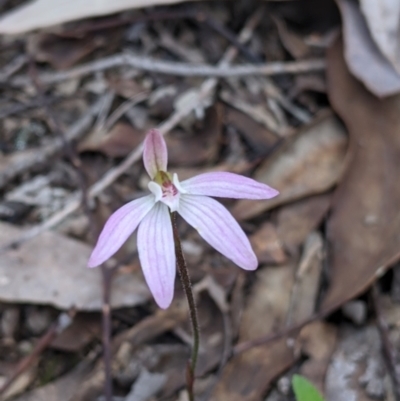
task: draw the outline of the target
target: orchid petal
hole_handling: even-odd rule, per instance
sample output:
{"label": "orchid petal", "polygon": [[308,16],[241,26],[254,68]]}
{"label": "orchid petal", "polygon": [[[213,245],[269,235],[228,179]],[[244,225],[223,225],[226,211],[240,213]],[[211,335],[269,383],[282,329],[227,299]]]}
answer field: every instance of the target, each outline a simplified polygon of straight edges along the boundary
{"label": "orchid petal", "polygon": [[164,138],[158,130],[154,129],[147,134],[144,143],[143,156],[143,160],[145,168],[150,177],[153,179],[156,175],[158,171],[167,171],[167,164],[168,156],[166,144]]}
{"label": "orchid petal", "polygon": [[189,193],[193,195],[200,195],[238,199],[268,199],[274,197],[280,193],[278,191],[266,185],[249,178],[237,174],[226,172],[211,172],[198,175],[185,181],[181,182],[181,186]]}
{"label": "orchid petal", "polygon": [[197,230],[204,240],[221,253],[240,267],[246,270],[256,270],[258,263],[257,259],[252,249],[249,240],[239,225],[230,213],[223,205],[211,198],[204,196],[198,196],[186,194],[181,196],[178,213],[192,226]]}
{"label": "orchid petal", "polygon": [[109,217],[100,235],[96,245],[91,255],[88,263],[88,267],[94,267],[98,266],[115,254],[137,227],[149,211],[153,208],[155,202],[153,194],[130,202],[120,208]]}
{"label": "orchid petal", "polygon": [[176,260],[172,226],[168,207],[159,201],[143,220],[139,227],[138,234],[138,248],[140,261],[145,278],[151,292],[160,308],[166,309],[172,301],[174,290],[174,284],[176,272]]}

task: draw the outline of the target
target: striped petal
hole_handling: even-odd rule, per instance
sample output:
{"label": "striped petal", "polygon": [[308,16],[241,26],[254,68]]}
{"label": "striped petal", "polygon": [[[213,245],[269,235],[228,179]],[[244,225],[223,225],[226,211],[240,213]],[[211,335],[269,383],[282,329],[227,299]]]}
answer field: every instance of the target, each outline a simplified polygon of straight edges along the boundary
{"label": "striped petal", "polygon": [[145,278],[151,292],[160,308],[166,309],[172,301],[174,290],[174,286],[176,271],[176,260],[172,226],[168,207],[159,201],[143,220],[139,227],[138,234],[138,248],[140,261]]}
{"label": "striped petal", "polygon": [[152,179],[154,178],[158,171],[167,171],[167,164],[168,156],[166,144],[164,138],[158,130],[154,129],[147,134],[144,143],[143,156],[143,160],[145,168],[147,172]]}
{"label": "striped petal", "polygon": [[211,172],[198,175],[185,181],[181,182],[181,186],[189,193],[195,195],[200,195],[238,199],[268,199],[276,196],[280,193],[278,191],[266,185],[249,178],[237,174],[226,172]]}
{"label": "striped petal", "polygon": [[211,198],[204,196],[198,196],[186,194],[181,195],[178,213],[192,226],[197,230],[204,240],[221,253],[240,267],[246,270],[256,270],[258,262],[247,237],[239,225],[226,208],[218,202]]}
{"label": "striped petal", "polygon": [[149,195],[128,203],[113,213],[107,221],[100,235],[96,245],[91,255],[88,263],[88,267],[94,267],[98,266],[115,254],[138,226],[142,220],[155,204],[154,195]]}

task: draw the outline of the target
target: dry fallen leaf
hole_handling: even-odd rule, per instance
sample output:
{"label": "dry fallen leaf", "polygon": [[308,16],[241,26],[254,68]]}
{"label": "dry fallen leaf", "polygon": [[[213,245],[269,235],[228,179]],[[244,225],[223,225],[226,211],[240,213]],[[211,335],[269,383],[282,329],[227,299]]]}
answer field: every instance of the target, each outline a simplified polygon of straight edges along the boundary
{"label": "dry fallen leaf", "polygon": [[382,54],[373,40],[370,33],[366,22],[356,2],[349,0],[337,0],[338,5],[341,12],[343,24],[343,31],[345,47],[345,55],[350,71],[359,79],[363,82],[368,89],[376,95],[382,97],[394,94],[400,92],[400,75],[393,66]]}
{"label": "dry fallen leaf", "polygon": [[37,0],[17,8],[6,14],[0,21],[0,34],[17,34],[37,29],[44,28],[63,23],[84,18],[95,17],[112,14],[129,9],[178,3],[183,0],[115,0],[111,1],[97,0]]}
{"label": "dry fallen leaf", "polygon": [[311,231],[319,226],[329,209],[331,201],[331,193],[328,194],[316,195],[281,207],[277,212],[277,231],[279,239],[290,252],[295,252],[299,246],[303,243]]}
{"label": "dry fallen leaf", "polygon": [[398,133],[400,129],[400,115],[399,111],[400,95],[382,100],[375,97],[350,75],[342,55],[342,44],[338,41],[328,52],[328,83],[330,99],[333,107],[343,120],[350,133],[350,160],[347,171],[335,194],[330,217],[327,223],[327,235],[330,246],[330,285],[322,306],[322,310],[331,310],[361,293],[382,274],[390,260],[398,254],[400,247],[400,187],[397,180],[400,175],[400,137]]}
{"label": "dry fallen leaf", "polygon": [[[64,309],[75,308],[88,311],[101,310],[102,300],[102,294],[101,273],[99,269],[88,269],[86,265],[92,248],[76,240],[68,238],[55,232],[45,232],[16,249],[10,249],[2,254],[0,260],[0,300],[4,302],[49,304]],[[115,307],[132,306],[144,303],[150,298],[148,290],[140,274],[120,271],[113,280],[112,297],[112,305]],[[8,224],[0,223],[0,243],[5,243],[20,236],[24,231]]]}
{"label": "dry fallen leaf", "polygon": [[263,212],[280,205],[312,195],[324,192],[335,184],[340,177],[344,168],[347,145],[347,139],[344,128],[337,119],[329,112],[301,130],[296,136],[271,158],[266,161],[255,173],[254,178],[259,181],[267,184],[280,191],[280,195],[268,201],[243,200],[238,202],[232,209],[233,214],[239,219],[246,219],[254,217]]}

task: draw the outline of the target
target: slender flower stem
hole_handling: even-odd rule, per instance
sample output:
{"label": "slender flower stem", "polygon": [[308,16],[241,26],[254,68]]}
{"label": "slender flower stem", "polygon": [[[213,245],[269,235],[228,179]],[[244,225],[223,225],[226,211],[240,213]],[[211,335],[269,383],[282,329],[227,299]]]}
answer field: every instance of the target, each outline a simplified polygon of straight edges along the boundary
{"label": "slender flower stem", "polygon": [[183,253],[176,222],[176,212],[172,212],[171,217],[175,246],[176,257],[178,270],[185,294],[188,302],[193,334],[193,341],[192,354],[190,364],[188,364],[187,383],[188,392],[190,401],[194,401],[194,393],[193,389],[195,378],[195,370],[198,357],[200,338],[200,334],[197,310],[189,274]]}

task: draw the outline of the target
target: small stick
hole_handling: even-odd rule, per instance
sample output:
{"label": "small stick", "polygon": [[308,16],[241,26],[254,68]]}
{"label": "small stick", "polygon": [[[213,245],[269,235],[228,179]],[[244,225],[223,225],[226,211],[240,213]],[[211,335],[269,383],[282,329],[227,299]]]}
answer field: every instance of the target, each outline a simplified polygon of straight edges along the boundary
{"label": "small stick", "polygon": [[[267,76],[286,74],[297,74],[325,70],[326,64],[324,59],[315,59],[285,62],[273,62],[256,65],[242,65],[230,67],[226,65],[221,65],[215,66],[204,64],[192,64],[180,62],[175,62],[159,60],[149,57],[136,55],[131,53],[114,55],[73,68],[67,71],[52,73],[40,73],[39,78],[43,84],[55,84],[70,79],[79,78],[89,74],[113,68],[127,66],[140,70],[148,72],[177,76],[192,77],[217,77],[221,78],[234,77],[240,77],[252,75]],[[19,75],[9,80],[10,84],[16,87],[22,87],[30,84],[30,80],[25,76]]]}

